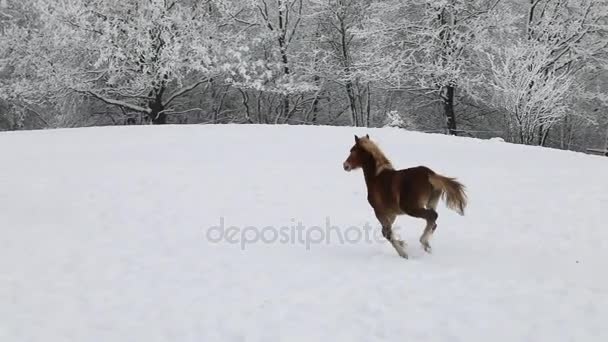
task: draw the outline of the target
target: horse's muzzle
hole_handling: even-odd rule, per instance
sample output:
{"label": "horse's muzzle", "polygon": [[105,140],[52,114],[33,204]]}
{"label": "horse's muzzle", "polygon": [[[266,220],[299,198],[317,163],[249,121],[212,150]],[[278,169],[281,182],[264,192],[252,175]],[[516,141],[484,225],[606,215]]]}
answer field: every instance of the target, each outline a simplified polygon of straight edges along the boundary
{"label": "horse's muzzle", "polygon": [[346,162],[344,162],[343,165],[344,170],[347,171],[347,172],[352,170],[351,166]]}

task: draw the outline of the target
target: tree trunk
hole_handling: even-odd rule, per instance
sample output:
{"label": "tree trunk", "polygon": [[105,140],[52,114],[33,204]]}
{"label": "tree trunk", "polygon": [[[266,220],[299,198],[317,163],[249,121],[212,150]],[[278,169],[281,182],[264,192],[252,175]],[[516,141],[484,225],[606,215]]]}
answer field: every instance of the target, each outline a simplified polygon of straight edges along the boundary
{"label": "tree trunk", "polygon": [[160,89],[155,91],[151,92],[151,95],[154,95],[154,100],[149,101],[148,105],[150,109],[149,117],[153,124],[157,125],[160,124],[167,124],[167,115],[163,112],[165,108],[162,101],[162,96],[164,92],[165,88],[161,87]]}
{"label": "tree trunk", "polygon": [[[454,83],[447,83],[450,85],[444,85],[442,91],[443,92],[442,96],[444,108],[444,112],[448,134],[453,135],[457,135],[456,127],[456,121],[454,109]],[[454,24],[453,16],[446,12],[445,7],[441,12],[439,16],[440,23],[444,28],[440,33],[440,37],[444,43],[443,49],[445,54],[453,50],[453,48],[450,43],[451,35],[451,31],[446,26],[450,27]]]}
{"label": "tree trunk", "polygon": [[354,91],[352,81],[348,80],[345,87],[346,89],[347,95],[349,99],[350,109],[351,109],[352,123],[355,127],[359,126],[357,109],[356,104],[356,97]]}
{"label": "tree trunk", "polygon": [[444,86],[443,93],[443,99],[444,113],[446,120],[446,124],[449,135],[457,135],[457,127],[455,114],[454,107],[454,86]]}
{"label": "tree trunk", "polygon": [[544,129],[544,126],[541,124],[539,128],[539,135],[540,133],[539,140],[539,146],[543,146],[543,148],[546,144],[547,139],[549,135],[550,129],[551,128]]}
{"label": "tree trunk", "polygon": [[[283,71],[285,76],[288,76],[290,73],[288,62],[288,58],[286,49],[287,47],[287,19],[288,18],[284,17],[289,15],[289,9],[287,9],[285,14],[282,10],[283,2],[280,0],[278,2],[279,11],[278,14],[278,22],[279,30],[280,34],[278,40],[283,66]],[[283,99],[283,103],[282,116],[288,115],[290,108],[289,95],[285,94]]]}
{"label": "tree trunk", "polygon": [[367,86],[367,92],[366,111],[366,127],[370,127],[371,117],[371,99],[370,84],[368,81]]}
{"label": "tree trunk", "polygon": [[[284,49],[284,39],[282,39],[281,41],[280,39],[281,49],[282,59],[284,66],[284,73],[287,77],[290,73],[290,70],[288,66],[288,59],[286,51]],[[282,116],[285,117],[287,116],[290,110],[290,107],[289,94],[285,94],[283,99],[283,103]]]}
{"label": "tree trunk", "polygon": [[167,122],[167,116],[166,114],[161,112],[163,110],[155,110],[153,109],[149,116],[150,116],[151,119],[153,124],[157,125],[162,124],[166,124]]}
{"label": "tree trunk", "polygon": [[359,119],[359,114],[357,108],[357,95],[355,94],[354,85],[352,79],[350,64],[350,55],[349,46],[347,38],[347,30],[345,26],[344,19],[339,16],[337,18],[340,23],[340,27],[339,31],[340,35],[340,40],[341,56],[345,74],[348,79],[345,84],[345,88],[348,96],[351,113],[352,124],[357,127],[360,126]]}
{"label": "tree trunk", "polygon": [[[312,119],[312,123],[316,125],[319,111],[319,94],[321,90],[321,88],[319,88],[319,89],[315,95],[315,97],[312,104],[312,112],[313,114]],[[319,83],[320,79],[321,78],[317,75],[314,76],[314,81],[316,85],[320,87]]]}
{"label": "tree trunk", "polygon": [[604,155],[607,156],[608,156],[608,127],[606,131],[606,136],[604,146],[604,153],[605,151]]}
{"label": "tree trunk", "polygon": [[544,124],[541,123],[539,126],[538,133],[538,145],[543,147],[546,145],[546,141],[549,134],[550,128],[550,127],[545,128]]}

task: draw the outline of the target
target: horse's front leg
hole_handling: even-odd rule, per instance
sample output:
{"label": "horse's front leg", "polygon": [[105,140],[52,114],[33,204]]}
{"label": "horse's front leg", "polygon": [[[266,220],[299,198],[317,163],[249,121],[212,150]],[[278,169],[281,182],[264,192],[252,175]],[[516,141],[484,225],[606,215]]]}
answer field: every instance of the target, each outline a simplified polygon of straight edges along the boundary
{"label": "horse's front leg", "polygon": [[405,243],[401,240],[396,239],[392,230],[392,226],[397,216],[393,214],[387,215],[389,214],[381,214],[377,212],[376,215],[378,219],[382,225],[382,233],[385,238],[389,241],[398,254],[400,256],[408,260],[408,255],[405,250]]}

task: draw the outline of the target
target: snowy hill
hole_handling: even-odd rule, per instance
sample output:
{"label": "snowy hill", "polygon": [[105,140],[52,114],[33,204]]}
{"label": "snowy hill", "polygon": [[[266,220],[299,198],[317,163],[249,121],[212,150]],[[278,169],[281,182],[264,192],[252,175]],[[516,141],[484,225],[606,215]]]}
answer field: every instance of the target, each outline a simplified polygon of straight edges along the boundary
{"label": "snowy hill", "polygon": [[[608,158],[490,141],[407,132],[395,129],[225,125],[219,126],[122,127],[0,133],[0,341],[350,341],[608,341],[608,275],[606,271],[608,256]],[[467,186],[470,203],[463,218],[439,203],[439,226],[432,240],[434,254],[426,254],[417,242],[425,223],[405,216],[397,218],[398,234],[408,243],[409,261],[398,257],[388,243],[384,242],[366,197],[362,173],[341,170],[355,134],[371,134],[398,169],[424,164],[440,173],[458,178]],[[218,241],[220,222],[224,224],[224,238]]]}

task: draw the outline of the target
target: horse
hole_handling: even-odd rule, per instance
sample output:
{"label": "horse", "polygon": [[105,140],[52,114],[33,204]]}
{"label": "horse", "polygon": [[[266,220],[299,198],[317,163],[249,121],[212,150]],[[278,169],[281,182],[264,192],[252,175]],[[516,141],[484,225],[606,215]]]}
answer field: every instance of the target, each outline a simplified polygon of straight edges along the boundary
{"label": "horse", "polygon": [[350,150],[348,157],[343,163],[344,170],[348,172],[362,168],[367,189],[367,199],[382,227],[382,235],[394,248],[400,257],[408,259],[404,242],[394,237],[392,226],[397,216],[403,214],[426,220],[426,226],[419,240],[425,252],[431,253],[430,238],[437,228],[436,222],[438,217],[436,209],[440,199],[444,200],[447,207],[463,216],[467,201],[466,187],[456,179],[438,174],[426,166],[420,166],[396,170],[377,144],[370,139],[369,135],[362,137],[355,136],[355,143]]}

